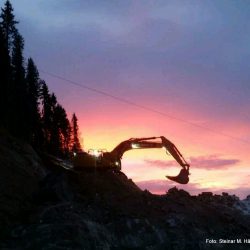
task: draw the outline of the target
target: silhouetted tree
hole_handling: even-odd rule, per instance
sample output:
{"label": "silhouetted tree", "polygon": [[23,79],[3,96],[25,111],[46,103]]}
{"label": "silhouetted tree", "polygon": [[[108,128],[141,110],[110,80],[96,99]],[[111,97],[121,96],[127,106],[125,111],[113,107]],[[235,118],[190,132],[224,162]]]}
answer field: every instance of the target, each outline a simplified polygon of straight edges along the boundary
{"label": "silhouetted tree", "polygon": [[0,23],[0,24],[2,28],[4,39],[9,52],[10,53],[13,44],[15,33],[16,35],[17,30],[15,25],[18,23],[15,19],[15,17],[13,13],[13,8],[9,0],[7,0],[5,3],[4,8],[1,8],[1,12],[2,11],[0,16],[2,20]]}
{"label": "silhouetted tree", "polygon": [[70,123],[68,119],[67,120],[67,115],[65,109],[59,104],[58,103],[55,107],[53,115],[53,127],[52,134],[51,147],[54,151],[54,153],[58,155],[63,156],[67,155],[69,152],[70,135],[71,133]]}
{"label": "silhouetted tree", "polygon": [[43,81],[42,90],[42,119],[43,127],[45,138],[45,147],[46,151],[55,155],[62,156],[66,156],[69,152],[71,131],[70,124],[65,110],[59,103],[58,105],[57,99],[54,93],[50,94],[47,85]]}
{"label": "silhouetted tree", "polygon": [[12,79],[11,56],[11,52],[13,47],[14,37],[17,31],[15,26],[18,22],[15,19],[12,6],[8,0],[5,3],[4,8],[1,8],[0,21],[0,50],[1,55],[0,59],[1,75],[0,73],[1,85],[1,99],[0,103],[1,107],[0,108],[2,123],[5,128],[9,129],[13,123],[11,120],[12,116],[12,111],[11,107],[13,104],[13,84]]}
{"label": "silhouetted tree", "polygon": [[78,120],[74,112],[72,117],[71,124],[72,134],[71,151],[74,152],[81,152],[82,150],[81,145],[79,139],[79,133]]}
{"label": "silhouetted tree", "polygon": [[55,119],[55,110],[57,103],[57,99],[54,93],[53,92],[50,96],[49,94],[49,109],[50,107],[49,128],[48,126],[50,136],[49,139],[48,151],[56,155],[59,155],[59,148],[58,150],[60,143],[59,134],[59,130],[57,127],[57,125]]}
{"label": "silhouetted tree", "polygon": [[0,27],[0,118],[1,116],[0,122],[0,126],[7,128],[8,128],[8,119],[9,109],[10,101],[9,103],[10,94],[9,87],[10,89],[11,73],[10,62],[8,53],[8,49],[5,42],[3,32],[1,26]]}
{"label": "silhouetted tree", "polygon": [[42,126],[44,137],[44,141],[43,146],[44,150],[48,151],[49,147],[49,143],[51,138],[52,118],[53,114],[51,104],[51,100],[50,102],[51,97],[49,93],[48,87],[45,81],[41,81],[41,87],[42,85],[41,92],[41,99],[42,105],[41,112]]}
{"label": "silhouetted tree", "polygon": [[28,61],[26,76],[27,91],[28,111],[28,118],[29,136],[29,140],[31,143],[35,148],[39,148],[41,145],[43,138],[42,133],[41,120],[39,108],[39,102],[40,86],[39,73],[36,66],[31,58],[29,58]]}
{"label": "silhouetted tree", "polygon": [[70,123],[67,117],[67,114],[65,110],[61,105],[57,105],[57,107],[56,108],[59,120],[60,137],[61,141],[61,150],[63,154],[64,155],[68,155],[70,150],[70,146],[71,130]]}
{"label": "silhouetted tree", "polygon": [[[3,8],[1,8],[0,21],[0,127],[3,127],[11,133],[28,141],[37,149],[46,151],[53,154],[61,156],[65,156],[69,154],[71,147],[71,127],[65,110],[58,102],[54,93],[50,94],[48,87],[44,81],[39,79],[39,73],[35,64],[31,58],[28,59],[26,73],[25,72],[23,52],[24,46],[24,40],[16,27],[17,22],[13,13],[13,9],[9,0],[7,0]],[[81,148],[78,137],[78,130],[77,119],[75,113],[72,121],[74,133],[73,140],[73,146],[75,151],[80,151]]]}
{"label": "silhouetted tree", "polygon": [[0,23],[2,36],[5,47],[5,65],[7,68],[5,79],[5,90],[6,96],[4,99],[7,117],[6,118],[6,124],[9,131],[15,135],[23,138],[27,138],[28,131],[27,124],[27,96],[25,78],[24,60],[23,55],[24,41],[22,37],[19,33],[15,25],[18,23],[15,19],[11,3],[7,0],[4,6],[0,15],[1,19]]}
{"label": "silhouetted tree", "polygon": [[23,55],[24,41],[21,35],[17,31],[14,38],[12,54],[12,68],[13,86],[11,90],[12,92],[13,99],[11,103],[12,110],[11,125],[12,130],[13,134],[23,138],[27,139],[29,131],[28,130],[28,126],[27,122],[28,118],[27,88],[25,80],[25,76],[24,61]]}

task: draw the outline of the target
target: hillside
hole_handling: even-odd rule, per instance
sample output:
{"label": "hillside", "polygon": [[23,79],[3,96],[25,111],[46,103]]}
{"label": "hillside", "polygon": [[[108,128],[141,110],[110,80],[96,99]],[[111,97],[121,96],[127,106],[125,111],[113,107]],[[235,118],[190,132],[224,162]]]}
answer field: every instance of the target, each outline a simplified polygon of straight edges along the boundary
{"label": "hillside", "polygon": [[1,239],[0,249],[155,249],[232,249],[249,249],[250,243],[234,243],[210,244],[206,243],[206,239],[226,239],[248,239],[250,230],[250,219],[248,207],[249,199],[241,201],[235,196],[226,194],[220,195],[213,195],[209,193],[204,193],[198,196],[192,196],[185,191],[174,188],[169,190],[165,195],[154,195],[147,191],[140,190],[135,184],[122,173],[91,171],[93,172],[74,172],[52,165],[40,158],[30,146],[9,136],[0,135],[0,181],[1,185],[0,208]]}

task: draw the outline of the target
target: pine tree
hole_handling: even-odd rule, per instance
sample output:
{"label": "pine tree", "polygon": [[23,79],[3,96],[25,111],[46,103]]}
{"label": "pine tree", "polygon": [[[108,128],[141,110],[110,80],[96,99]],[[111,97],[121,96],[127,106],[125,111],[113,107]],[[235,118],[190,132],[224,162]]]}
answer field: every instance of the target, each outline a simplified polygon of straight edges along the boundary
{"label": "pine tree", "polygon": [[50,94],[47,86],[44,81],[42,84],[42,96],[41,94],[42,100],[42,121],[45,140],[45,145],[44,149],[48,152],[55,155],[60,156],[67,156],[69,153],[69,149],[71,132],[70,123],[67,116],[65,109],[59,104],[58,105],[57,99],[54,93]]}
{"label": "pine tree", "polygon": [[28,129],[26,125],[27,119],[27,96],[25,78],[25,71],[23,63],[24,63],[23,55],[24,41],[22,37],[19,33],[16,27],[17,22],[13,13],[13,9],[11,3],[7,0],[3,8],[0,16],[2,20],[1,20],[0,24],[4,43],[7,50],[7,55],[6,62],[9,67],[7,71],[7,80],[5,84],[7,97],[5,101],[7,108],[7,117],[6,117],[8,129],[11,133],[17,136],[22,138],[27,139]]}
{"label": "pine tree", "polygon": [[71,124],[72,134],[71,151],[74,152],[81,152],[82,150],[81,145],[79,139],[79,133],[78,120],[74,112],[72,117]]}
{"label": "pine tree", "polygon": [[45,151],[49,151],[49,146],[51,139],[52,121],[53,114],[52,110],[51,101],[51,96],[49,93],[48,87],[44,80],[40,82],[40,83],[42,87],[41,90],[41,96],[42,106],[41,115],[43,134],[44,139],[43,144],[43,148]]}
{"label": "pine tree", "polygon": [[9,88],[10,88],[11,73],[10,62],[8,53],[8,49],[4,40],[4,37],[3,32],[1,26],[0,27],[0,118],[1,116],[0,122],[0,126],[7,128],[8,126],[8,119],[9,109],[10,101],[9,103],[10,92]]}
{"label": "pine tree", "polygon": [[[78,128],[77,119],[74,113],[72,120],[72,130],[65,110],[58,102],[54,93],[50,94],[48,87],[45,82],[39,79],[39,73],[36,66],[31,58],[28,59],[26,74],[25,72],[23,52],[24,46],[24,40],[16,27],[17,22],[13,13],[13,9],[9,0],[7,0],[0,15],[0,118],[0,126],[6,128],[11,133],[28,141],[37,149],[45,151],[60,156],[67,156],[72,148],[75,151],[81,151],[81,147],[78,136]],[[72,142],[71,148],[71,131],[73,131]]]}
{"label": "pine tree", "polygon": [[39,148],[41,145],[42,141],[42,137],[41,120],[39,108],[39,98],[40,88],[39,73],[36,66],[31,58],[29,58],[28,61],[26,77],[27,90],[28,110],[28,118],[29,136],[29,140],[31,143],[35,148]]}
{"label": "pine tree", "polygon": [[71,129],[69,120],[68,120],[66,111],[65,110],[61,105],[57,105],[57,109],[59,116],[59,120],[60,124],[59,124],[61,139],[61,150],[63,155],[65,156],[69,154],[70,148],[70,147]]}
{"label": "pine tree", "polygon": [[57,104],[54,111],[53,122],[54,124],[52,133],[53,137],[53,141],[52,142],[53,146],[53,150],[55,150],[57,154],[61,156],[65,156],[69,154],[69,147],[71,131],[70,125],[65,109],[59,104]]}
{"label": "pine tree", "polygon": [[15,19],[12,6],[8,0],[5,3],[4,8],[1,8],[0,21],[0,68],[1,72],[0,76],[1,84],[0,82],[1,90],[0,112],[2,120],[2,125],[10,131],[13,126],[13,110],[12,106],[15,99],[13,96],[13,90],[14,92],[12,79],[11,56],[11,52],[13,47],[14,37],[17,31],[15,26],[18,22]]}
{"label": "pine tree", "polygon": [[0,24],[2,28],[5,42],[9,52],[9,54],[12,49],[13,41],[14,41],[14,37],[17,31],[16,26],[17,22],[18,23],[15,19],[13,12],[14,11],[12,6],[9,0],[7,0],[5,3],[4,8],[1,8],[1,12],[2,11],[0,16],[2,20],[0,23]]}
{"label": "pine tree", "polygon": [[24,41],[21,35],[17,32],[16,32],[13,44],[12,57],[12,74],[13,80],[12,78],[13,83],[11,91],[13,92],[11,94],[13,98],[11,101],[11,129],[13,134],[17,136],[22,138],[27,139],[29,131],[27,130],[29,129],[27,123],[28,118],[27,105],[28,107],[27,100],[27,88],[25,80],[25,76],[24,61],[23,55]]}
{"label": "pine tree", "polygon": [[58,156],[60,155],[60,141],[59,124],[56,109],[57,103],[57,99],[54,93],[53,93],[50,95],[49,102],[51,109],[51,120],[50,118],[51,123],[50,132],[49,151],[51,153]]}

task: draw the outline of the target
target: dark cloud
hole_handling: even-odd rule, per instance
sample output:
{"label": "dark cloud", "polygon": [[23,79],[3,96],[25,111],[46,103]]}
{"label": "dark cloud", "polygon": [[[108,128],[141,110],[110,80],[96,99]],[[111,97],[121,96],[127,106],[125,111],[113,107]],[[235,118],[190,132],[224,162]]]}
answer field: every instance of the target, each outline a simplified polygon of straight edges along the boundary
{"label": "dark cloud", "polygon": [[[220,156],[214,155],[210,155],[206,156],[190,157],[188,162],[189,162],[192,168],[204,169],[208,170],[225,169],[229,168],[239,163],[241,161],[238,159],[231,159],[221,158]],[[179,164],[175,161],[171,161],[155,160],[145,159],[145,163],[152,166],[161,168],[172,167],[173,167]]]}

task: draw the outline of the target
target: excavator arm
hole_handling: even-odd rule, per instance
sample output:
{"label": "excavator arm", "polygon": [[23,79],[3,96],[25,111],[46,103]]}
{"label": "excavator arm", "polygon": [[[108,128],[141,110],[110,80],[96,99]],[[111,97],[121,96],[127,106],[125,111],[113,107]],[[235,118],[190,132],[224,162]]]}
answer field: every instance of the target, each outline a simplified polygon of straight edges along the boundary
{"label": "excavator arm", "polygon": [[[181,184],[187,184],[189,180],[189,170],[190,166],[186,161],[180,152],[172,142],[167,139],[163,136],[158,137],[136,138],[132,138],[121,143],[110,152],[105,154],[104,153],[104,158],[109,158],[109,162],[112,159],[115,163],[120,164],[121,159],[124,153],[129,150],[134,149],[160,148],[165,148],[167,152],[169,152],[182,168],[180,172],[177,176],[165,176],[169,179],[173,181],[177,182]],[[161,139],[161,142],[160,142],[151,141],[156,139]]]}
{"label": "excavator arm", "polygon": [[186,161],[180,152],[172,142],[165,138],[166,137],[161,136],[162,143],[166,149],[174,158],[181,166],[182,168],[178,175],[176,176],[165,176],[169,179],[178,183],[183,184],[187,184],[189,181],[189,170],[190,166]]}

